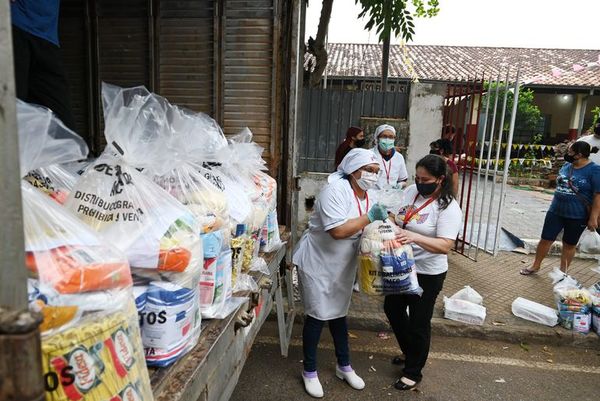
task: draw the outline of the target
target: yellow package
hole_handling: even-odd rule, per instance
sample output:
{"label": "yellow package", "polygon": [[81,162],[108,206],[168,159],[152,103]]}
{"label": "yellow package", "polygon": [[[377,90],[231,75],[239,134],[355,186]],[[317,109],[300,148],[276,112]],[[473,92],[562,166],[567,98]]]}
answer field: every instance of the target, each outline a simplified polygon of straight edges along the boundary
{"label": "yellow package", "polygon": [[383,283],[381,269],[378,262],[366,256],[359,256],[358,276],[359,284],[361,291],[362,292],[368,295],[380,295],[383,291]]}
{"label": "yellow package", "polygon": [[101,316],[97,319],[88,319],[80,325],[42,340],[43,369],[45,373],[47,401],[107,401],[152,400],[153,398],[143,352],[136,315],[131,313],[133,305],[128,308],[129,313],[117,312],[107,316]]}

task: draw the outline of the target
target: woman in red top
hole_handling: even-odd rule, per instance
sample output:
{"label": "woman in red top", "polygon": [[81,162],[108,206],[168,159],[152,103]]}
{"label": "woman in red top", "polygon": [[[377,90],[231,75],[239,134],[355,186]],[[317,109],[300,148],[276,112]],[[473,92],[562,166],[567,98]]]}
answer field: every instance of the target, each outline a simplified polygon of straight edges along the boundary
{"label": "woman in red top", "polygon": [[447,165],[451,172],[452,188],[455,198],[458,194],[458,183],[459,179],[458,174],[458,169],[455,163],[451,158],[452,152],[452,145],[449,139],[440,139],[435,141],[430,144],[430,154],[434,154],[442,156],[446,161]]}
{"label": "woman in red top", "polygon": [[355,148],[362,148],[366,142],[364,133],[362,129],[358,127],[350,127],[347,132],[345,140],[340,144],[336,151],[335,158],[335,166],[334,170],[336,170],[343,159],[346,155],[351,150]]}

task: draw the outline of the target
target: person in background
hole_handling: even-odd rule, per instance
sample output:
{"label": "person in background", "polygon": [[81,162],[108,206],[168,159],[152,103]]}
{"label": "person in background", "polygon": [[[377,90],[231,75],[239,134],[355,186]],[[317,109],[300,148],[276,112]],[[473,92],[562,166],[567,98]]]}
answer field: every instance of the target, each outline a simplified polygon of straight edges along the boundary
{"label": "person in background", "polygon": [[336,376],[357,390],[362,390],[365,386],[364,382],[351,367],[348,340],[347,316],[352,294],[352,288],[358,265],[357,255],[359,239],[363,229],[371,222],[388,218],[387,209],[375,201],[368,191],[376,185],[379,169],[378,161],[370,150],[362,149],[353,149],[343,159],[336,173],[331,174],[328,179],[328,184],[319,195],[307,229],[299,242],[292,261],[297,266],[305,317],[303,333],[304,370],[302,376],[306,392],[314,398],[323,398],[323,389],[317,374],[317,350],[323,325],[327,322],[334,341],[337,362]]}
{"label": "person in background", "polygon": [[23,101],[44,106],[52,110],[67,127],[74,130],[75,126],[70,103],[66,74],[61,60],[58,36],[58,24],[60,0],[11,0],[11,8],[13,43],[15,75],[17,97]]}
{"label": "person in background", "polygon": [[443,129],[442,138],[442,139],[446,139],[452,142],[454,141],[456,134],[456,129],[453,125],[449,124],[446,124]]}
{"label": "person in background", "polygon": [[345,140],[339,145],[336,151],[335,158],[335,171],[341,162],[348,152],[355,148],[362,148],[366,142],[364,133],[362,129],[358,127],[350,127],[347,131]]}
{"label": "person in background", "polygon": [[600,214],[600,167],[589,160],[590,150],[590,144],[581,140],[571,144],[564,157],[566,162],[560,170],[557,179],[556,189],[549,209],[546,214],[540,241],[537,247],[535,259],[533,265],[520,271],[521,275],[531,275],[536,273],[541,269],[541,264],[559,233],[563,230],[560,270],[566,272],[574,256],[579,239],[585,229],[596,230],[598,226],[598,218]]}
{"label": "person in background", "polygon": [[395,148],[396,132],[395,127],[385,124],[377,127],[374,134],[375,146],[372,150],[379,162],[381,172],[377,184],[377,189],[381,189],[398,186],[403,187],[408,179],[408,175],[404,158],[401,153],[397,152]]}
{"label": "person in background", "polygon": [[454,161],[451,159],[452,155],[452,146],[451,142],[447,139],[439,139],[430,144],[430,154],[434,154],[439,155],[446,160],[446,162],[451,173],[451,178],[453,193],[456,199],[458,197],[458,193],[459,179],[458,169]]}
{"label": "person in background", "polygon": [[595,124],[592,135],[586,135],[579,138],[578,141],[586,142],[590,145],[591,149],[590,155],[589,159],[596,164],[600,165],[600,154],[598,151],[600,148],[600,122]]}
{"label": "person in background", "polygon": [[454,197],[450,181],[448,177],[446,161],[438,155],[427,155],[416,164],[415,183],[404,190],[406,205],[401,208],[395,218],[396,222],[402,229],[396,240],[412,246],[419,284],[423,290],[422,295],[387,295],[384,301],[384,310],[405,358],[396,355],[391,362],[396,365],[403,365],[402,375],[395,384],[397,390],[411,390],[422,380],[422,369],[426,366],[431,340],[431,320],[437,296],[442,289],[448,267],[447,255],[453,245],[461,227],[462,213]]}

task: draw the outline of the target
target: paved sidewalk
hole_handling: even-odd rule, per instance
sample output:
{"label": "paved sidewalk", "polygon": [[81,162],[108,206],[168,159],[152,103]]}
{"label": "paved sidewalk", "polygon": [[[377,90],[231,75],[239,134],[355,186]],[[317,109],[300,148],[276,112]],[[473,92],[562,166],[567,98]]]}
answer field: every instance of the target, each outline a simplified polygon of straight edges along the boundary
{"label": "paved sidewalk", "polygon": [[[520,269],[531,265],[534,256],[507,252],[501,252],[496,258],[481,252],[477,263],[457,254],[449,255],[450,266],[444,287],[438,299],[434,313],[433,329],[436,334],[486,338],[518,342],[543,342],[549,344],[569,344],[600,348],[600,339],[594,332],[586,336],[571,332],[559,326],[552,328],[526,321],[513,315],[511,311],[511,303],[520,296],[551,307],[555,306],[551,281],[548,275],[552,268],[559,265],[559,257],[547,257],[539,274],[524,277],[518,273]],[[465,286],[469,285],[482,295],[487,312],[486,323],[482,326],[474,326],[448,320],[443,318],[443,296],[450,296]],[[349,318],[350,327],[380,330],[390,330],[382,308],[383,298],[354,293]],[[590,271],[598,264],[596,260],[575,259],[568,272],[587,288],[600,279],[600,274]]]}

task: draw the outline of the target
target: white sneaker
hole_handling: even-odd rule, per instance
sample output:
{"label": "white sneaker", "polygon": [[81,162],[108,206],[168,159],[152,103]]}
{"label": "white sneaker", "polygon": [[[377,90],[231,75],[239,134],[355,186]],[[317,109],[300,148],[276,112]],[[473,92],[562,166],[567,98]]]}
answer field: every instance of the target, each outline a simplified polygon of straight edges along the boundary
{"label": "white sneaker", "polygon": [[307,393],[311,396],[315,398],[322,398],[324,395],[323,389],[318,377],[312,378],[306,378],[303,373],[302,376],[305,389]]}
{"label": "white sneaker", "polygon": [[364,380],[356,374],[354,370],[347,372],[342,371],[339,366],[336,365],[336,376],[340,379],[346,381],[353,389],[360,390],[364,389],[365,385]]}

